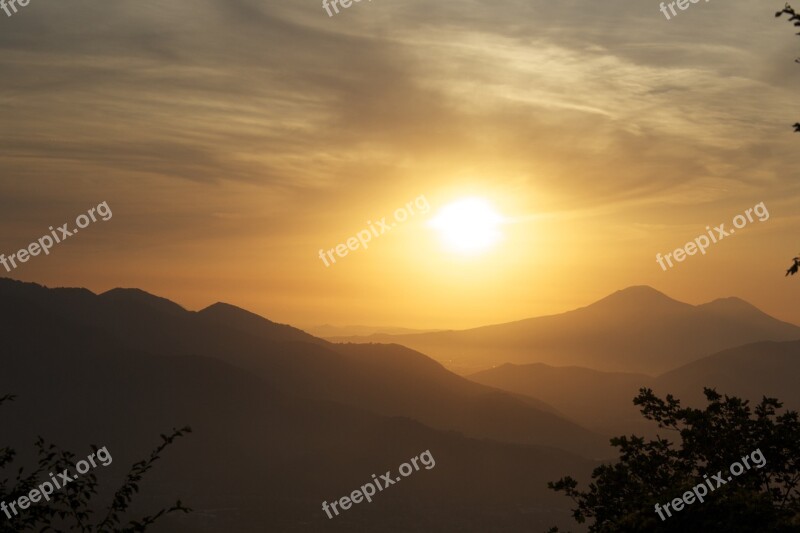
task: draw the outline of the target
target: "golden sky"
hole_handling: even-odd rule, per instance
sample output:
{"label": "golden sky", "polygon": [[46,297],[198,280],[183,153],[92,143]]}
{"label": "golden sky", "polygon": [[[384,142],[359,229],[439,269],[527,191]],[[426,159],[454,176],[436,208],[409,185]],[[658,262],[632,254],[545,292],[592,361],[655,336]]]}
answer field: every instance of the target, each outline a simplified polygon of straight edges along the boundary
{"label": "golden sky", "polygon": [[[8,255],[105,200],[114,219],[91,227],[6,275],[51,286],[85,286],[98,293],[118,286],[143,288],[195,310],[223,300],[291,325],[362,324],[433,328],[469,327],[570,310],[630,285],[647,284],[691,304],[736,295],[783,319],[800,323],[799,280],[782,275],[798,251],[798,174],[792,158],[800,143],[790,126],[799,119],[800,66],[793,63],[800,42],[789,24],[773,15],[784,3],[731,0],[695,4],[668,22],[658,10],[658,2],[546,0],[451,1],[379,0],[358,3],[330,18],[318,2],[274,0],[69,1],[35,0],[11,17],[0,14],[0,252]],[[503,238],[483,254],[463,256],[446,249],[428,223],[441,208],[462,197],[483,197],[504,217]],[[664,273],[654,257],[669,252],[762,201],[771,213],[768,221],[754,223]],[[326,268],[319,255],[422,195],[431,207]]]}

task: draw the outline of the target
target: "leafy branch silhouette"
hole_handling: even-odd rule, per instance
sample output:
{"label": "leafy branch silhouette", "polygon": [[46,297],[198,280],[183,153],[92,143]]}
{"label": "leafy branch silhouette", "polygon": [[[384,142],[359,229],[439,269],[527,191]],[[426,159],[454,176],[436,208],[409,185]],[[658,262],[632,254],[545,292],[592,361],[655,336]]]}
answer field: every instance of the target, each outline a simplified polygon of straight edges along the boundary
{"label": "leafy branch silhouette", "polygon": [[[99,533],[113,530],[125,533],[142,532],[166,515],[177,512],[188,513],[192,511],[178,500],[173,505],[138,519],[130,519],[124,526],[122,516],[128,509],[134,497],[139,491],[139,483],[165,450],[177,439],[191,432],[191,428],[187,426],[173,431],[168,435],[161,434],[162,443],[152,451],[147,459],[138,462],[133,465],[121,487],[117,490],[103,520],[96,524],[92,522],[91,500],[97,493],[97,478],[91,471],[74,479],[67,485],[49,495],[50,500],[39,502],[8,520],[4,514],[0,513],[0,533],[10,533],[36,529],[42,532],[76,531],[83,533]],[[0,479],[0,501],[12,500],[28,493],[37,487],[48,472],[60,472],[72,468],[78,458],[71,452],[60,450],[54,444],[47,445],[41,436],[35,442],[39,458],[37,467],[27,475],[22,467],[18,469],[13,479]],[[15,450],[4,446],[0,451],[0,471],[6,470],[13,462],[16,456]],[[16,400],[14,395],[0,396],[0,405]],[[99,449],[93,445],[91,450],[96,453]]]}
{"label": "leafy branch silhouette", "polygon": [[[783,9],[775,13],[775,17],[778,18],[784,15],[788,15],[788,21],[792,23],[796,27],[800,27],[800,17],[791,6],[788,2]],[[795,132],[800,132],[800,122],[796,122],[793,126]],[[800,58],[796,58],[795,61],[796,63],[800,63]],[[800,35],[800,31],[798,31],[797,35]]]}
{"label": "leafy branch silhouette", "polygon": [[[775,533],[797,532],[800,527],[800,415],[795,411],[783,409],[783,404],[776,399],[764,397],[756,404],[734,396],[724,396],[712,389],[704,388],[707,405],[704,409],[684,407],[672,394],[660,399],[651,389],[643,388],[634,400],[644,418],[655,423],[675,441],[660,436],[649,440],[634,435],[613,438],[611,442],[619,451],[619,460],[595,468],[587,490],[578,489],[578,481],[569,475],[548,484],[550,489],[563,493],[573,501],[572,518],[580,524],[590,521],[589,533],[670,533],[674,531],[724,531],[728,533],[750,533],[757,530]],[[759,450],[767,460],[762,466],[748,470],[734,482],[698,503],[667,519],[660,519],[653,506],[679,498],[702,480],[704,475],[728,470],[728,466],[755,450]],[[560,530],[554,527],[548,531],[554,533]]]}

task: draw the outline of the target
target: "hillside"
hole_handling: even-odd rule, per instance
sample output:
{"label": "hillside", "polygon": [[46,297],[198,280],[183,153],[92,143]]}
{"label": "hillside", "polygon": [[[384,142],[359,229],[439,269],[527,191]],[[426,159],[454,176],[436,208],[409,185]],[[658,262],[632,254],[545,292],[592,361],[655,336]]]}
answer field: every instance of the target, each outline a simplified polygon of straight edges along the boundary
{"label": "hillside", "polygon": [[757,403],[764,396],[779,398],[788,409],[800,410],[800,390],[797,386],[797,376],[800,372],[800,341],[754,343],[718,352],[656,377],[641,374],[604,372],[578,367],[553,367],[542,364],[513,365],[507,364],[468,376],[474,381],[511,392],[540,398],[554,406],[567,417],[595,431],[608,435],[634,433],[651,435],[655,427],[643,419],[632,401],[641,387],[651,388],[660,395],[672,394],[686,405],[698,407],[705,405],[704,387],[716,388],[720,393],[745,398]]}
{"label": "hillside", "polygon": [[397,343],[425,353],[462,374],[469,374],[506,363],[543,363],[553,366],[579,366],[603,371],[640,373],[654,375],[668,371],[715,352],[749,343],[768,340],[779,341],[800,339],[800,328],[773,318],[740,299],[728,298],[696,306],[676,301],[650,287],[639,286],[619,291],[591,305],[561,314],[466,330],[409,335],[379,335],[361,338],[332,338],[331,341]]}
{"label": "hillside", "polygon": [[[4,302],[2,316],[15,332],[21,335],[17,349],[27,352],[26,339],[34,339],[41,352],[55,351],[63,344],[95,349],[116,350],[123,345],[126,350],[166,356],[203,356],[223,361],[251,373],[277,392],[313,400],[337,402],[382,415],[408,417],[437,429],[459,431],[468,436],[520,443],[552,446],[590,457],[604,457],[610,452],[606,439],[562,418],[551,406],[476,384],[454,374],[424,355],[400,346],[358,346],[334,345],[289,326],[279,325],[233,306],[217,304],[199,312],[191,312],[140,291],[113,291],[113,297],[72,289],[46,289],[37,285],[0,280],[0,297]],[[56,327],[42,328],[45,322],[54,322]]]}

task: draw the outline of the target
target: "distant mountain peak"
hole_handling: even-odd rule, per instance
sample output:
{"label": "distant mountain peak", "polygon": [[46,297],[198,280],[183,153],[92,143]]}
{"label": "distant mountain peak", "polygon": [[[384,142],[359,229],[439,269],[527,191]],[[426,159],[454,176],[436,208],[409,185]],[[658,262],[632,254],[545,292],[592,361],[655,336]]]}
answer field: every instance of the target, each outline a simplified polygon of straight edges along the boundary
{"label": "distant mountain peak", "polygon": [[187,311],[178,304],[165,298],[159,297],[137,288],[115,288],[101,294],[98,296],[103,300],[118,303],[131,303],[139,305],[146,305],[160,309],[160,310],[175,313],[183,313]]}
{"label": "distant mountain peak", "polygon": [[255,319],[273,324],[275,323],[257,314],[228,303],[222,302],[217,302],[199,311],[198,314],[213,317],[223,317],[236,318]]}
{"label": "distant mountain peak", "polygon": [[715,313],[728,315],[732,316],[736,315],[742,317],[765,317],[772,318],[754,305],[738,297],[728,297],[724,298],[720,298],[698,306],[698,309],[704,309]]}
{"label": "distant mountain peak", "polygon": [[274,322],[262,316],[234,305],[222,302],[217,302],[197,312],[198,315],[210,321],[226,325],[242,331],[247,331],[259,336],[267,336],[272,339],[291,341],[311,342],[317,344],[328,344],[323,340],[319,339],[301,330],[289,325]]}
{"label": "distant mountain peak", "polygon": [[79,293],[84,294],[94,295],[94,293],[88,289],[76,287],[49,287],[45,285],[33,282],[27,282],[6,277],[0,277],[0,288],[10,290],[14,290],[46,293],[51,291]]}
{"label": "distant mountain peak", "polygon": [[690,307],[690,304],[680,302],[649,286],[643,285],[638,285],[619,290],[587,307],[586,309],[599,308],[614,312],[633,311],[651,311],[657,309],[676,309]]}
{"label": "distant mountain peak", "polygon": [[0,285],[19,287],[27,286],[41,289],[45,289],[46,287],[38,283],[32,282],[26,282],[8,277],[0,277]]}
{"label": "distant mountain peak", "polygon": [[655,297],[667,299],[671,299],[669,296],[648,285],[635,285],[617,291],[610,296],[616,295],[638,297]]}
{"label": "distant mountain peak", "polygon": [[757,309],[754,305],[740,298],[736,297],[726,297],[717,299],[702,305],[709,306],[713,306],[733,308],[752,309]]}

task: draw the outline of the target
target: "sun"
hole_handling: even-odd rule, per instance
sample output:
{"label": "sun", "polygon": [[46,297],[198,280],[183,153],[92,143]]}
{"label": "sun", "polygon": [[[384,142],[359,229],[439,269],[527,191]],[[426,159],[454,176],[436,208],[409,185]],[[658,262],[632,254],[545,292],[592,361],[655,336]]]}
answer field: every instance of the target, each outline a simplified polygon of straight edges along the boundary
{"label": "sun", "polygon": [[496,212],[492,205],[484,199],[479,197],[469,197],[457,200],[441,208],[428,225],[438,231],[442,240],[448,249],[459,253],[470,254],[480,253],[489,249],[501,239],[502,235],[499,227],[505,219]]}

